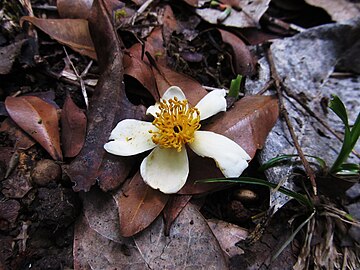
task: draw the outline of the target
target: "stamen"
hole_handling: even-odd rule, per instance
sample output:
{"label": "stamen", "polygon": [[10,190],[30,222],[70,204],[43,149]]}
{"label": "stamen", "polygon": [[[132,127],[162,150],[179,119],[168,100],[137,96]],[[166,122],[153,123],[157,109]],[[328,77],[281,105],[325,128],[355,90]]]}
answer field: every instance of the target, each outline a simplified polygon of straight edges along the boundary
{"label": "stamen", "polygon": [[149,132],[153,134],[152,139],[153,142],[161,147],[168,148],[175,148],[179,152],[181,151],[182,147],[185,143],[190,143],[194,141],[194,132],[200,128],[200,111],[196,108],[189,108],[187,100],[179,101],[175,96],[174,99],[166,100],[161,100],[159,108],[161,112],[156,113],[156,117],[152,124],[159,130],[155,131],[151,130]]}

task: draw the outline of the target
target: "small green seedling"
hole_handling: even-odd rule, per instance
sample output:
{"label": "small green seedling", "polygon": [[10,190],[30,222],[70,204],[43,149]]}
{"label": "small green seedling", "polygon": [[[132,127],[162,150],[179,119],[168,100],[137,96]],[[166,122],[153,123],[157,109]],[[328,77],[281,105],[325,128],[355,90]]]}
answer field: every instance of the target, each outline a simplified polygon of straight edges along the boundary
{"label": "small green seedling", "polygon": [[236,79],[231,80],[231,82],[229,91],[228,96],[232,97],[237,99],[239,96],[240,91],[243,78],[243,76],[239,75],[237,75]]}

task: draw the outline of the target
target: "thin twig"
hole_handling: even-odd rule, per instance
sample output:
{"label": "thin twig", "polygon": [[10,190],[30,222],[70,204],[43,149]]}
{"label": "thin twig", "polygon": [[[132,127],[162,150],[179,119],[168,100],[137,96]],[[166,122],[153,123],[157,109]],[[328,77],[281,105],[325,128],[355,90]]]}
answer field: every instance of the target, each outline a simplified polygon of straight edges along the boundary
{"label": "thin twig", "polygon": [[87,108],[88,108],[88,96],[86,90],[85,84],[83,78],[84,77],[86,76],[93,62],[92,59],[89,63],[83,72],[79,75],[69,56],[65,47],[63,47],[64,50],[68,60],[74,72],[80,83],[81,88],[85,103]]}
{"label": "thin twig", "polygon": [[310,180],[313,189],[314,195],[317,195],[317,187],[315,179],[315,174],[309,163],[306,158],[299,143],[292,124],[288,113],[285,106],[283,99],[282,90],[284,87],[282,81],[277,73],[274,63],[273,57],[270,48],[266,48],[266,52],[267,56],[270,66],[271,76],[274,80],[276,89],[278,95],[280,107],[280,111],[285,120],[287,125],[296,149],[298,153],[307,175]]}
{"label": "thin twig", "polygon": [[260,91],[255,94],[256,95],[262,95],[269,89],[274,85],[274,80],[272,79],[270,79],[262,88]]}

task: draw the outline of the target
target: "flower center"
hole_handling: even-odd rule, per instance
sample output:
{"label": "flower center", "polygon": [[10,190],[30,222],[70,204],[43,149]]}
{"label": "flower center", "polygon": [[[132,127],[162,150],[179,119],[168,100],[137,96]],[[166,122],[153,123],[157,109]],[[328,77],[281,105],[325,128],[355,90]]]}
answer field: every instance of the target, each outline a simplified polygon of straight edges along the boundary
{"label": "flower center", "polygon": [[156,117],[152,124],[159,130],[157,131],[150,130],[149,132],[153,134],[152,139],[153,142],[158,145],[165,148],[175,148],[179,152],[181,151],[182,147],[185,143],[190,143],[194,141],[194,132],[200,128],[200,111],[196,108],[189,108],[187,100],[179,101],[175,96],[174,99],[166,100],[161,100],[159,108],[161,112],[156,113]]}

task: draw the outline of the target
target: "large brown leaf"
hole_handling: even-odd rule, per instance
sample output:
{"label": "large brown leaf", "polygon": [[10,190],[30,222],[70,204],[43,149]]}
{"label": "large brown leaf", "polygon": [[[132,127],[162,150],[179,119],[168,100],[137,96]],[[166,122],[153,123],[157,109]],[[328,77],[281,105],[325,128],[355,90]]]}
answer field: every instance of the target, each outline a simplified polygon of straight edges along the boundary
{"label": "large brown leaf", "polygon": [[126,182],[120,192],[114,196],[117,202],[119,208],[120,224],[120,232],[122,236],[129,237],[141,231],[149,226],[162,211],[169,197],[169,195],[164,194],[157,190],[155,190],[145,184],[139,172],[134,177]]}
{"label": "large brown leaf", "polygon": [[133,158],[114,156],[106,153],[102,146],[108,141],[111,131],[119,121],[128,118],[138,119],[141,116],[145,115],[143,108],[132,105],[126,97],[123,82],[123,54],[121,48],[121,43],[114,28],[111,20],[112,16],[112,11],[107,8],[103,1],[95,1],[92,9],[92,13],[89,20],[90,31],[92,35],[99,60],[99,65],[101,69],[101,75],[90,103],[88,114],[88,127],[85,143],[80,153],[70,165],[69,172],[72,181],[75,182],[74,190],[77,191],[83,190],[87,192],[94,183],[98,181],[102,189],[108,190],[117,188],[126,178],[131,168]]}
{"label": "large brown leaf", "polygon": [[30,22],[43,31],[51,37],[56,40],[60,43],[68,46],[81,54],[88,56],[93,59],[97,58],[93,43],[90,36],[88,26],[88,21],[81,19],[41,19],[34,17],[26,16],[21,18],[21,24],[25,21]]}
{"label": "large brown leaf", "polygon": [[75,157],[80,151],[83,146],[85,138],[86,130],[86,125],[87,121],[84,112],[78,108],[69,95],[66,98],[61,114],[61,131],[62,129],[61,137],[62,147],[65,157]]}
{"label": "large brown leaf", "polygon": [[89,192],[84,194],[83,200],[84,204],[84,214],[80,217],[75,226],[74,239],[74,270],[95,269],[134,269],[139,270],[146,269],[146,265],[134,242],[131,238],[125,238],[120,235],[117,208],[112,196],[97,189],[93,189]]}
{"label": "large brown leaf", "polygon": [[36,141],[56,160],[62,160],[62,154],[60,146],[60,139],[58,121],[58,117],[56,109],[51,105],[37,97],[31,96],[23,96],[21,97],[7,97],[5,101],[5,105],[8,112],[13,121],[17,124]]}
{"label": "large brown leaf", "polygon": [[[262,148],[268,134],[274,125],[278,117],[279,112],[277,98],[270,96],[248,96],[235,103],[233,107],[228,112],[219,114],[213,117],[207,125],[203,125],[202,129],[221,134],[231,139],[237,143],[249,154],[252,159],[255,156],[256,150]],[[223,177],[220,171],[213,160],[203,158],[193,154],[190,157],[190,170],[188,180],[183,188],[178,192],[181,194],[195,194],[207,192],[217,188],[225,186],[221,184],[207,184],[193,183],[197,180],[220,177]]]}
{"label": "large brown leaf", "polygon": [[189,203],[180,214],[171,229],[169,237],[164,236],[164,224],[162,218],[159,217],[153,224],[144,231],[134,236],[135,243],[144,259],[151,269],[228,269],[223,253],[217,241],[207,224],[204,218],[199,212],[196,207]]}

